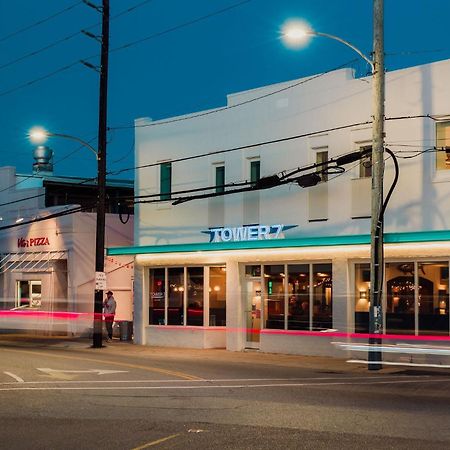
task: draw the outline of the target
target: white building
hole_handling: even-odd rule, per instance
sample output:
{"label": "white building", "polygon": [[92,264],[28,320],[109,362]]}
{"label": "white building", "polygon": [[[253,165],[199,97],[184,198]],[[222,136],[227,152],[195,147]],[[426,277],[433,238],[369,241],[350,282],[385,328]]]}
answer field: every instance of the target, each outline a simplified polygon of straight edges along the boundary
{"label": "white building", "polygon": [[[355,339],[368,329],[369,266],[371,165],[369,157],[345,166],[347,172],[322,174],[320,184],[302,190],[295,182],[270,189],[195,200],[173,206],[168,193],[216,185],[219,193],[221,184],[251,180],[326,161],[371,145],[371,77],[355,79],[352,69],[343,69],[310,79],[302,79],[229,95],[227,107],[157,122],[147,118],[136,120],[136,166],[151,165],[136,172],[135,195],[158,194],[163,202],[135,205],[135,246],[109,249],[109,255],[135,255],[135,339],[142,344],[206,348],[221,347],[236,351],[251,347],[271,352],[336,355],[335,340]],[[449,336],[450,172],[445,151],[426,150],[450,145],[450,60],[386,73],[386,145],[399,157],[400,177],[385,214],[385,244],[384,333],[409,337],[426,335]],[[392,159],[386,159],[385,192],[390,188],[394,175]],[[278,225],[296,225],[278,234]],[[176,161],[179,159],[209,153],[206,157]],[[259,226],[242,231],[240,227],[254,224]],[[195,194],[172,194],[172,198]]]}
{"label": "white building", "polygon": [[[93,309],[95,286],[95,256],[96,214],[91,212],[95,210],[96,194],[96,181],[74,177],[58,177],[47,171],[37,171],[30,175],[17,175],[14,167],[0,167],[0,330],[13,328],[28,329],[53,332],[70,332],[78,334],[88,332],[93,323]],[[116,320],[132,320],[133,309],[132,292],[133,258],[126,256],[110,256],[105,258],[105,268],[108,289],[113,291],[118,305]],[[133,216],[123,215],[123,224],[113,207],[115,196],[133,193],[132,181],[117,180],[107,182],[107,191],[109,195],[105,234],[105,246],[130,245],[133,241]],[[79,205],[91,205],[84,211],[40,221],[38,219],[72,210]]]}

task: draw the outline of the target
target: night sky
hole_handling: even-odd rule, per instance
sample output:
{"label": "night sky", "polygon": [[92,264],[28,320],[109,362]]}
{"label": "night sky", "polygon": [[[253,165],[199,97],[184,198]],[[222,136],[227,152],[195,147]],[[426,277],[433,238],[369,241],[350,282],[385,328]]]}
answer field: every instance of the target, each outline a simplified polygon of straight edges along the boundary
{"label": "night sky", "polygon": [[[157,119],[226,105],[227,94],[327,71],[347,63],[360,75],[366,75],[369,67],[361,60],[355,61],[356,54],[341,44],[324,38],[315,38],[304,48],[296,50],[286,47],[280,38],[281,26],[289,19],[300,18],[308,22],[313,29],[337,35],[351,42],[369,56],[372,49],[372,0],[111,0],[111,11],[108,127],[132,125],[135,118],[146,116]],[[101,14],[77,0],[0,0],[0,90],[2,145],[0,164],[16,166],[18,173],[31,173],[33,148],[25,134],[33,125],[41,125],[54,132],[75,135],[96,145],[98,115],[98,73],[77,62],[84,59],[93,64],[99,64],[100,43],[80,33],[83,28],[100,35]],[[450,0],[385,0],[385,37],[386,67],[388,71],[443,59],[450,58],[448,19],[450,15]],[[67,140],[53,139],[47,143],[55,152],[55,175],[96,176],[96,164],[92,154]],[[108,170],[134,167],[133,129],[109,131]],[[133,170],[120,175],[132,179]],[[140,43],[120,48],[136,41]]]}

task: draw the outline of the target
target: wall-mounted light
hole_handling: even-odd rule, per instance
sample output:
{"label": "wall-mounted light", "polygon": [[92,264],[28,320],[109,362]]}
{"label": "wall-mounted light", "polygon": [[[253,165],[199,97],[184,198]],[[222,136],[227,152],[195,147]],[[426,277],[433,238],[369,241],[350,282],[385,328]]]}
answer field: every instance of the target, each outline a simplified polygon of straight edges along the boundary
{"label": "wall-mounted light", "polygon": [[359,293],[359,298],[362,299],[367,299],[367,291],[365,290],[361,290]]}

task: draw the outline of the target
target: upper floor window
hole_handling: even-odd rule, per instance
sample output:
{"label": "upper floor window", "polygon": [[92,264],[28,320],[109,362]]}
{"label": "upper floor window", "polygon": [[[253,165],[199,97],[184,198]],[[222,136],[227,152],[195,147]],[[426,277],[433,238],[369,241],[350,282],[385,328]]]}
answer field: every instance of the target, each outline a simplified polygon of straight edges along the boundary
{"label": "upper floor window", "polygon": [[436,127],[436,146],[438,150],[444,148],[448,148],[449,151],[436,151],[436,169],[441,170],[450,169],[450,120],[444,122],[437,122]]}
{"label": "upper floor window", "polygon": [[221,165],[219,167],[219,165],[215,167],[215,179],[216,193],[223,193],[225,190],[225,166]]}
{"label": "upper floor window", "polygon": [[317,151],[316,154],[316,162],[317,166],[316,171],[320,173],[321,181],[324,182],[328,181],[328,174],[326,173],[327,165],[328,164],[323,164],[328,161],[328,151]]}
{"label": "upper floor window", "polygon": [[[372,156],[371,152],[369,152],[360,160],[359,173],[359,177],[362,178],[371,178],[372,176]],[[371,145],[367,145],[365,146],[361,146],[360,149],[361,152],[369,151],[373,150]]]}
{"label": "upper floor window", "polygon": [[251,182],[255,182],[259,180],[260,178],[260,160],[255,160],[250,162],[250,180]]}
{"label": "upper floor window", "polygon": [[160,163],[160,200],[171,200],[172,180],[172,162]]}

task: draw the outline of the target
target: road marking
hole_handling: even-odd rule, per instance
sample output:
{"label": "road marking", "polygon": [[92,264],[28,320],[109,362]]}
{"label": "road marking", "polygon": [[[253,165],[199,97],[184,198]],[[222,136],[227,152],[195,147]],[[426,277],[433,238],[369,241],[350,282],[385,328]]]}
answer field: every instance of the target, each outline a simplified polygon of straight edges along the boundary
{"label": "road marking", "polygon": [[141,446],[137,447],[131,450],[141,450],[158,444],[174,438],[180,435],[178,434],[174,434],[158,440],[150,442]]}
{"label": "road marking", "polygon": [[13,378],[18,382],[20,383],[24,383],[24,380],[20,377],[10,372],[6,372],[6,371],[3,373]]}
{"label": "road marking", "polygon": [[[316,381],[345,380],[364,380],[369,382],[372,380],[385,380],[388,378],[394,378],[394,381],[403,378],[418,380],[422,378],[430,378],[432,375],[418,375],[414,376],[408,375],[371,375],[373,376],[345,377],[320,377],[274,378],[240,378],[218,379],[189,380],[169,379],[150,380],[146,379],[134,380],[80,380],[36,381],[28,381],[23,383],[31,385],[48,384],[93,384],[97,383],[108,384],[141,383],[145,384],[152,383],[150,384],[160,383],[164,384],[173,383],[198,383],[202,382],[211,383],[243,382],[254,381],[266,382],[275,381],[291,381],[291,382],[304,380],[308,381],[312,380]],[[17,383],[0,383],[0,385],[9,385]]]}
{"label": "road marking", "polygon": [[153,367],[138,365],[110,360],[106,360],[91,358],[76,357],[72,356],[41,352],[37,352],[19,349],[11,349],[1,348],[2,351],[18,353],[19,352],[25,353],[33,355],[40,355],[48,357],[62,358],[67,359],[82,361],[87,361],[99,363],[104,364],[108,364],[115,365],[147,371],[152,372],[159,373],[180,378],[188,380],[194,380],[203,381],[203,378],[181,372],[162,369]]}
{"label": "road marking", "polygon": [[384,361],[380,361],[354,360],[348,360],[345,362],[350,363],[369,364],[378,364],[396,366],[408,366],[412,367],[433,368],[437,368],[446,369],[450,368],[450,365],[435,364],[417,363],[396,362]]}
{"label": "road marking", "polygon": [[91,373],[95,373],[98,375],[112,374],[119,373],[128,373],[128,371],[114,370],[89,369],[87,370],[63,370],[47,368],[37,368],[37,371],[38,370],[51,375],[55,373],[69,373],[74,374]]}
{"label": "road marking", "polygon": [[0,388],[0,391],[26,390],[35,391],[49,391],[53,390],[57,391],[72,390],[112,390],[116,391],[123,390],[181,390],[214,389],[234,389],[257,388],[292,387],[316,387],[346,385],[365,385],[372,386],[380,384],[401,384],[424,383],[437,383],[450,382],[450,377],[446,378],[442,378],[417,380],[389,380],[365,382],[346,381],[342,382],[308,383],[282,383],[260,384],[215,385],[169,386],[94,386],[78,387],[80,386],[68,387],[57,386],[51,387],[20,387]]}

